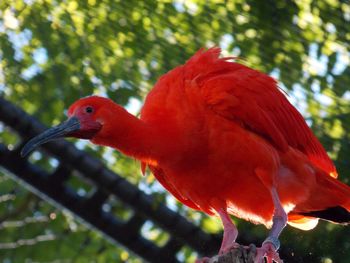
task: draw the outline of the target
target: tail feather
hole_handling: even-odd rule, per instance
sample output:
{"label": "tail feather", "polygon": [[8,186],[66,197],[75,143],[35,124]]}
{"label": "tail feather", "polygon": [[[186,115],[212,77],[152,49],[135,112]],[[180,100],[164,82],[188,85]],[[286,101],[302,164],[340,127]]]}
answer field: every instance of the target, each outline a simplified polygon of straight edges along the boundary
{"label": "tail feather", "polygon": [[[347,211],[347,216],[349,216],[350,208],[350,186],[349,186],[342,182],[332,177],[318,174],[317,177],[317,181],[319,185],[323,188],[331,195],[330,200],[336,199],[337,204],[336,202],[331,206],[326,207],[330,209],[331,209],[330,212],[334,212],[342,214],[346,214]],[[342,209],[338,208],[338,210],[337,207],[341,207]]]}
{"label": "tail feather", "polygon": [[303,216],[310,218],[317,218],[345,225],[350,224],[350,188],[349,186],[334,178],[329,176],[322,171],[318,170],[316,177],[316,185],[310,195],[309,199],[303,203],[298,205],[291,213],[292,214]]}
{"label": "tail feather", "polygon": [[340,224],[346,224],[344,225],[350,224],[350,212],[343,207],[339,206],[335,206],[337,207],[331,207],[324,210],[305,212],[300,213],[301,215],[309,217],[314,217]]}

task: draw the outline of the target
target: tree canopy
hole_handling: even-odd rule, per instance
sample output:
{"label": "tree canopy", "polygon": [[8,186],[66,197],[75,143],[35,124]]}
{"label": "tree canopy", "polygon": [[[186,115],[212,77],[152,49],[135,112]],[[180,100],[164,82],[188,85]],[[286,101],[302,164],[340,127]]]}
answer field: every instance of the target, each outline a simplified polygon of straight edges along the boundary
{"label": "tree canopy", "polygon": [[[302,113],[335,162],[342,181],[350,184],[350,150],[349,146],[350,122],[350,5],[349,1],[281,0],[274,1],[242,0],[183,1],[179,0],[139,1],[91,0],[85,1],[69,0],[65,1],[49,0],[11,0],[0,2],[0,95],[21,107],[49,126],[65,119],[65,110],[75,99],[92,94],[107,96],[137,114],[143,98],[162,74],[183,63],[201,47],[221,46],[224,54],[238,57],[240,62],[269,74],[276,78],[293,103]],[[122,248],[117,248],[94,231],[76,221],[71,215],[53,207],[10,179],[7,172],[0,169],[0,260],[4,262],[24,262],[29,259],[38,262],[50,262],[57,259],[61,262],[141,262],[138,258]],[[319,262],[346,262],[350,257],[350,229],[321,221],[315,230],[304,232],[288,227],[281,235],[282,246],[292,246],[291,254],[311,257]],[[114,151],[94,146],[81,141],[76,143],[78,147],[104,159],[105,164],[122,175],[148,193],[153,193],[163,202],[211,233],[221,232],[221,226],[218,220],[185,208],[166,193],[150,174],[141,178],[138,164]],[[262,226],[255,226],[234,218],[242,235],[251,235],[250,240],[261,243],[267,232]],[[160,244],[169,237],[150,224],[144,224],[144,235]],[[18,142],[18,136],[0,123],[0,142],[12,147]],[[31,156],[31,161],[39,164],[47,169],[53,169],[56,164],[54,159],[36,153]],[[196,256],[188,247],[179,254],[180,261],[193,262]],[[119,215],[127,217],[127,212],[116,200],[111,200],[110,205]],[[83,196],[90,189],[73,180],[72,184]],[[17,242],[24,239],[33,243]]]}

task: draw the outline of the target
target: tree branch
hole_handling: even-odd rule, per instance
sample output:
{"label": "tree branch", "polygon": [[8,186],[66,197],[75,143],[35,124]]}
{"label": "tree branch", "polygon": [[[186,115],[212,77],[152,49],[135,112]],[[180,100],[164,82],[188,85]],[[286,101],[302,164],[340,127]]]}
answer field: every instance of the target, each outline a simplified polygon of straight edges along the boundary
{"label": "tree branch", "polygon": [[248,246],[244,246],[240,245],[239,247],[232,249],[227,253],[222,255],[217,255],[209,259],[208,263],[254,263],[255,255],[256,257],[257,250],[255,245],[252,244]]}

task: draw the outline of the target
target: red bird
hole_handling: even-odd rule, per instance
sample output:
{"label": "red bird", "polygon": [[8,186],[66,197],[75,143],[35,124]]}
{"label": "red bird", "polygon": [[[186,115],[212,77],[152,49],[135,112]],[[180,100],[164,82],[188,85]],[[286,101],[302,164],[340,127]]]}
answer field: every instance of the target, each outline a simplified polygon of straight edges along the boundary
{"label": "red bird", "polygon": [[265,256],[269,262],[281,261],[276,251],[279,247],[278,237],[287,223],[295,227],[306,230],[315,227],[319,218],[343,224],[350,223],[350,187],[336,180],[337,172],[326,152],[307,125],[299,112],[292,106],[278,87],[276,81],[265,74],[231,61],[231,58],[219,58],[220,48],[212,48],[206,51],[200,50],[185,64],[176,68],[162,76],[148,95],[143,106],[140,119],[132,115],[109,99],[95,96],[83,98],[77,101],[69,108],[67,121],[35,137],[24,148],[21,154],[26,155],[38,145],[59,137],[74,137],[91,140],[92,143],[112,147],[125,154],[141,161],[143,172],[147,165],[159,182],[183,204],[211,215],[218,215],[222,220],[224,231],[223,240],[219,253],[224,253],[234,246],[238,232],[229,215],[233,215],[271,228],[269,235],[258,250],[255,262],[263,262]]}

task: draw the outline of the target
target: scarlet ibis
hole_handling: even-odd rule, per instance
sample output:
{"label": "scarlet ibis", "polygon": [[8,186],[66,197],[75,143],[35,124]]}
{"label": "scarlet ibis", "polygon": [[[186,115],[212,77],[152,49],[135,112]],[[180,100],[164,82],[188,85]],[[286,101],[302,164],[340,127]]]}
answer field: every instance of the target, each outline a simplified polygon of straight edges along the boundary
{"label": "scarlet ibis", "polygon": [[220,48],[212,48],[207,50],[200,50],[182,66],[177,67],[161,77],[147,96],[141,112],[141,118],[137,118],[109,99],[96,96],[92,96],[80,99],[70,106],[67,121],[42,133],[28,142],[22,150],[22,155],[26,155],[36,147],[48,141],[61,137],[72,137],[88,139],[95,144],[112,147],[140,161],[143,171],[147,165],[159,182],[183,204],[211,215],[217,215],[222,220],[224,231],[222,244],[219,253],[224,253],[234,247],[238,232],[229,215],[233,215],[255,223],[263,224],[271,229],[266,239],[258,250],[255,262],[263,262],[265,256],[269,262],[281,262],[277,252],[279,245],[278,237],[287,223],[297,228],[307,230],[315,227],[319,219],[345,224],[350,223],[350,187],[337,180],[337,171],[321,144],[314,135],[299,112],[292,106],[278,86],[275,80],[267,75],[235,62],[230,58],[220,58]]}

